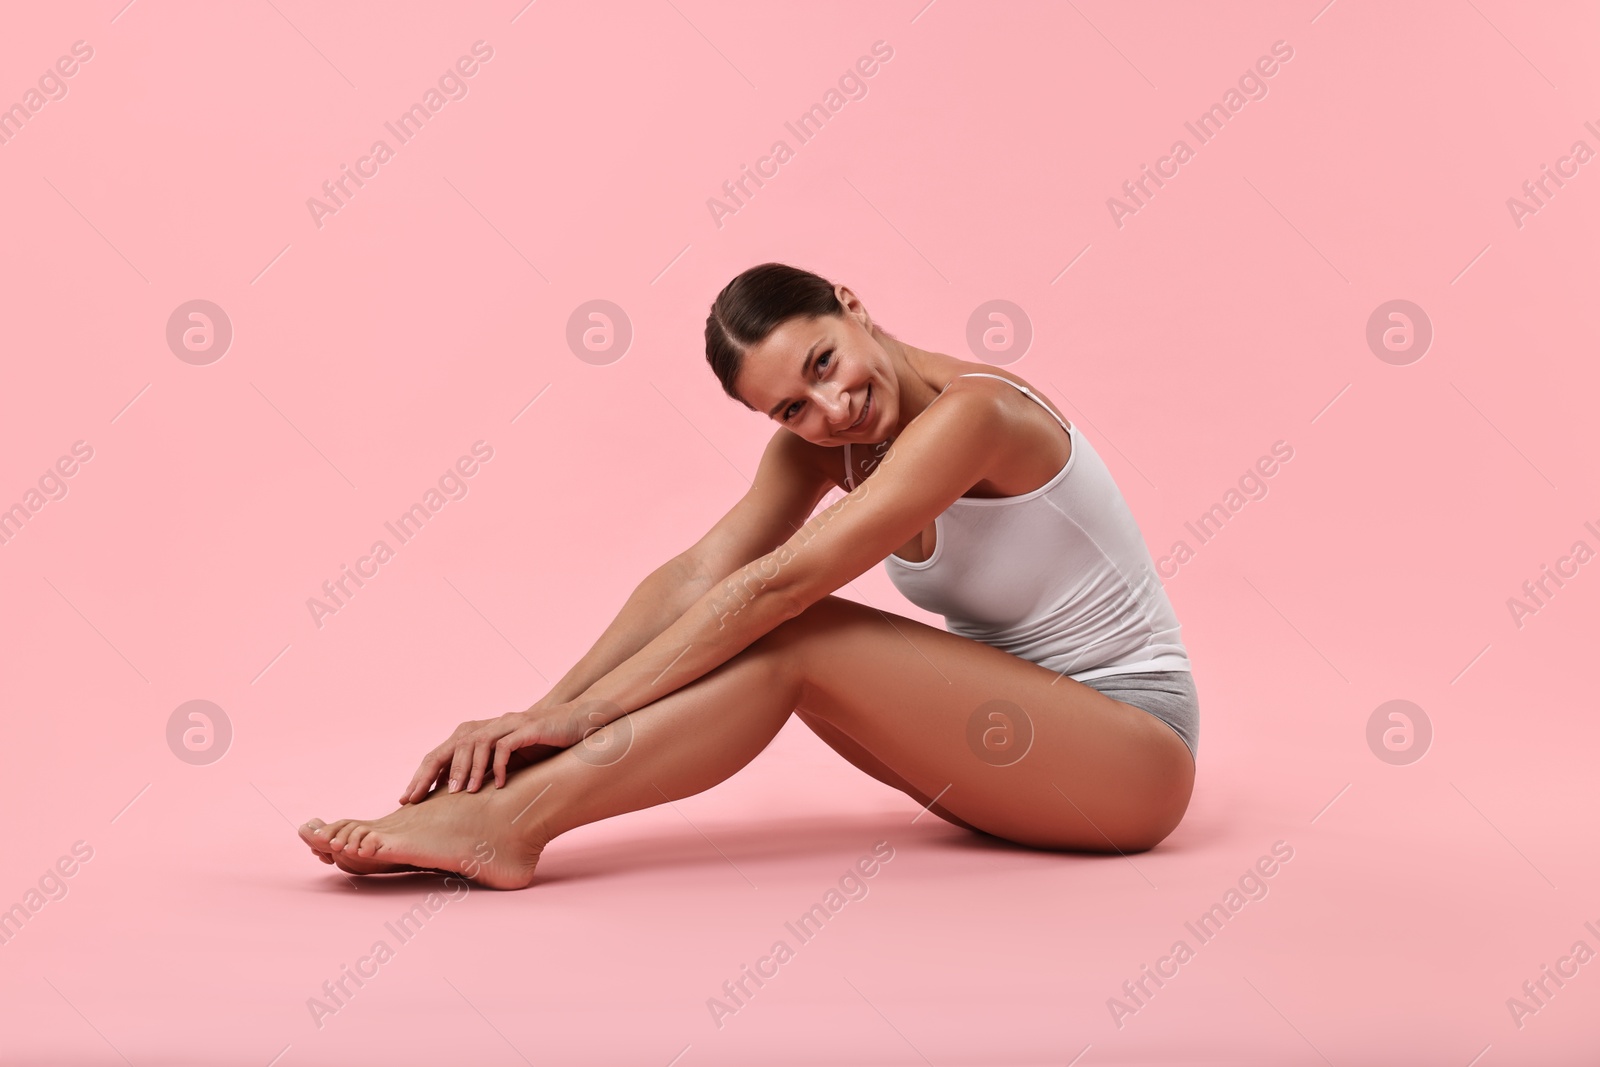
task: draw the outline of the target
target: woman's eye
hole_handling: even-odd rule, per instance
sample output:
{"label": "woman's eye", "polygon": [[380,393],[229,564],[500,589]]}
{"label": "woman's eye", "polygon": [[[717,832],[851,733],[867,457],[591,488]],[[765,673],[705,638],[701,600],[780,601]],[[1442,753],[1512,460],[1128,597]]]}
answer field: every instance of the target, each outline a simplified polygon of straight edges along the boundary
{"label": "woman's eye", "polygon": [[[812,366],[819,371],[831,363],[832,350],[829,350],[818,357]],[[793,416],[794,409],[801,403],[797,401],[791,405],[782,412],[782,421],[788,422]]]}

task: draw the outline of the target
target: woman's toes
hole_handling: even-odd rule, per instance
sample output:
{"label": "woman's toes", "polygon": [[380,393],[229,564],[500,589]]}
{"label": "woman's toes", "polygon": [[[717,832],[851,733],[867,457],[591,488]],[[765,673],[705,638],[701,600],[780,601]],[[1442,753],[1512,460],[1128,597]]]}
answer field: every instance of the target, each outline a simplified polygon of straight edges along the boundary
{"label": "woman's toes", "polygon": [[358,856],[368,859],[375,858],[382,844],[381,834],[377,831],[369,829],[361,838],[356,847]]}
{"label": "woman's toes", "polygon": [[326,826],[320,819],[314,819],[301,826],[298,832],[301,839],[315,853],[319,855],[325,855],[328,850],[327,838],[325,834]]}
{"label": "woman's toes", "polygon": [[342,852],[351,833],[359,826],[354,820],[343,820],[330,839],[330,846],[335,853]]}

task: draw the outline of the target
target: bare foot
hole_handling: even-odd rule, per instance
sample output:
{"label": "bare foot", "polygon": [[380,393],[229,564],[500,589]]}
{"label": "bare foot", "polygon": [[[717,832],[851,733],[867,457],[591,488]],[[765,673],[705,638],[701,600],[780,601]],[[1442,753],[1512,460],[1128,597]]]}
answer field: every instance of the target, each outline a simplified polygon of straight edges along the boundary
{"label": "bare foot", "polygon": [[[508,780],[515,772],[563,751],[560,746],[537,744],[514,750],[509,755],[506,771]],[[429,789],[444,792],[451,767],[447,766],[441,770]],[[485,773],[484,783],[490,783],[493,779],[492,771]],[[402,804],[408,803],[404,796],[399,799]],[[427,799],[431,792],[421,799]]]}
{"label": "bare foot", "polygon": [[330,824],[314,818],[298,829],[301,838],[321,860],[355,875],[424,871],[463,876],[482,886],[503,889],[523,888],[531,884],[544,841],[532,816],[526,815],[527,803],[517,799],[523,791],[512,789],[485,788],[476,793],[436,791],[420,802],[405,805],[379,820],[338,820]]}
{"label": "bare foot", "polygon": [[[332,844],[340,830],[361,825],[373,826],[377,823],[361,824],[356,820],[344,819],[331,824],[315,818],[300,826],[299,835],[308,845],[313,854],[326,864],[335,865],[349,873],[364,874],[415,872],[432,872],[437,869],[396,862],[362,859],[354,851],[334,850]],[[440,871],[453,876],[459,872]]]}

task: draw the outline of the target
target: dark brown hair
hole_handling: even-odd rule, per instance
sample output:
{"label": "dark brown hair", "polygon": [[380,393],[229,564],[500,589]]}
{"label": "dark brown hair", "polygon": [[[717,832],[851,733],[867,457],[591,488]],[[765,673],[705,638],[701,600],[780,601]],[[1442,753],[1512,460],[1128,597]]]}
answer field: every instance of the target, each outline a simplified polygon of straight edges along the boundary
{"label": "dark brown hair", "polygon": [[735,392],[734,384],[748,350],[766,339],[780,324],[793,317],[815,318],[844,315],[844,308],[836,296],[834,283],[814,273],[774,261],[744,270],[723,289],[712,304],[705,326],[706,358],[727,395],[757,410]]}

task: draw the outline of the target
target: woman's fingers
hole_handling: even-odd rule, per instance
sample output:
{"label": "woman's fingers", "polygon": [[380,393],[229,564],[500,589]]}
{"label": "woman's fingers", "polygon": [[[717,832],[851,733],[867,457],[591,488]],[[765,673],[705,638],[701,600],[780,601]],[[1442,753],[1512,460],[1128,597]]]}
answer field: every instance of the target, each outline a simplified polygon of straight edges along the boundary
{"label": "woman's fingers", "polygon": [[495,738],[488,735],[480,734],[473,740],[470,775],[467,787],[468,792],[476,792],[480,786],[491,756]]}
{"label": "woman's fingers", "polygon": [[414,783],[411,796],[412,802],[418,802],[426,796],[431,782],[437,781],[440,775],[444,773],[448,766],[449,753],[436,749],[425,760],[419,770]]}
{"label": "woman's fingers", "polygon": [[449,770],[449,778],[448,791],[452,793],[459,791],[465,785],[471,762],[472,745],[470,738],[464,738],[454,743]]}
{"label": "woman's fingers", "polygon": [[448,757],[445,750],[435,749],[425,757],[401,798],[401,803],[413,803],[422,799],[427,793],[430,783],[435,782],[448,764]]}
{"label": "woman's fingers", "polygon": [[462,738],[484,725],[484,721],[469,720],[459,724],[448,738],[425,757],[400,800],[401,804],[418,802],[426,796],[431,788],[443,785],[446,772],[451,768],[453,754]]}
{"label": "woman's fingers", "polygon": [[[497,785],[503,784],[503,772],[504,760],[496,760],[501,745],[512,739],[528,736],[525,731],[528,720],[526,713],[509,713],[485,724],[472,739],[471,769],[468,790],[474,792],[480,788],[493,762]],[[512,740],[509,744],[508,752],[528,742]]]}
{"label": "woman's fingers", "polygon": [[493,771],[496,788],[504,787],[509,762],[514,752],[533,740],[533,731],[524,727],[499,739],[495,746],[493,762]]}
{"label": "woman's fingers", "polygon": [[[478,791],[495,757],[497,741],[520,732],[523,726],[523,715],[512,713],[493,720],[471,721],[461,723],[448,739],[425,757],[399,801],[403,804],[417,802],[426,797],[431,789],[447,788],[449,792]],[[505,763],[501,761],[495,768],[497,784],[503,784]],[[529,741],[511,745],[511,751]]]}

